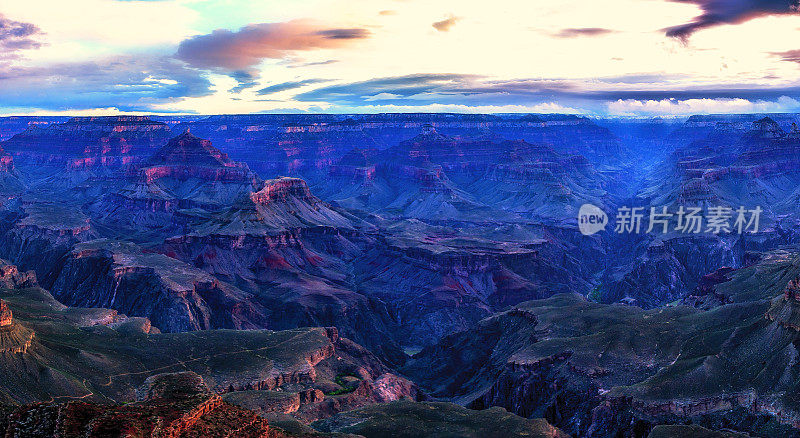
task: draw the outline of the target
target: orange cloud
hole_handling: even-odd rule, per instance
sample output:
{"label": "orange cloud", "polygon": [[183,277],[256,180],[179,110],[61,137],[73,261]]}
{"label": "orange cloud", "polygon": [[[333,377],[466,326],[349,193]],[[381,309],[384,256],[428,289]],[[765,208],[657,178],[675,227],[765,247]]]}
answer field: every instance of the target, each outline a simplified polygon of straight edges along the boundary
{"label": "orange cloud", "polygon": [[370,32],[362,28],[328,28],[308,20],[294,20],[289,22],[252,24],[234,32],[226,29],[218,29],[209,34],[196,36],[181,42],[176,53],[176,57],[195,67],[204,68],[221,68],[231,70],[242,70],[255,66],[264,58],[282,58],[291,52],[318,49],[337,48],[370,36]]}
{"label": "orange cloud", "polygon": [[433,23],[432,26],[437,30],[441,32],[447,32],[458,22],[459,18],[452,16],[444,20]]}

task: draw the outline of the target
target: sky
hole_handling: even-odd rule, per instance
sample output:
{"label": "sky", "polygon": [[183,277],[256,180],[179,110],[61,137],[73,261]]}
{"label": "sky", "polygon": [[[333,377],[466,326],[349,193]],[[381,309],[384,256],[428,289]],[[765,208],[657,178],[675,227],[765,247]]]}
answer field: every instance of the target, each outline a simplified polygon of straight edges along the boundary
{"label": "sky", "polygon": [[187,114],[328,112],[333,113],[414,112],[537,113],[559,112],[607,116],[665,116],[709,113],[800,112],[800,0],[496,0],[491,2],[467,0],[68,0],[8,0],[0,3],[0,115],[163,113]]}

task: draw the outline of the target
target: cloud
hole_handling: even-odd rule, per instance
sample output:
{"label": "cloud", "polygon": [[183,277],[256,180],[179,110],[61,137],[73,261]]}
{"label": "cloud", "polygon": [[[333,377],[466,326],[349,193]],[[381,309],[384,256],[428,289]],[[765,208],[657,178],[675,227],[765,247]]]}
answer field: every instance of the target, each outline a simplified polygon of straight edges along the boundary
{"label": "cloud", "polygon": [[305,79],[305,80],[285,82],[268,86],[257,91],[257,95],[266,95],[294,89],[313,84],[325,82],[330,81],[326,79]]}
{"label": "cloud", "polygon": [[617,113],[646,113],[739,112],[790,109],[794,103],[784,96],[800,96],[800,87],[767,87],[762,85],[742,83],[710,86],[685,85],[691,77],[683,75],[665,75],[633,74],[603,78],[571,79],[522,78],[501,80],[479,75],[430,73],[379,78],[356,82],[329,85],[296,94],[293,98],[298,103],[321,102],[338,108],[389,107],[419,107],[420,112],[432,105],[460,105],[474,107],[534,106],[549,102],[559,102],[563,107],[580,108],[599,113],[610,111]]}
{"label": "cloud", "polygon": [[479,114],[500,113],[547,113],[570,114],[583,114],[587,112],[580,109],[564,106],[558,103],[552,102],[545,102],[540,104],[530,105],[470,105],[448,104],[430,104],[417,106],[401,105],[376,105],[361,106],[355,109],[361,113],[386,113],[409,112],[455,113],[475,113]]}
{"label": "cloud", "polygon": [[6,108],[30,108],[56,111],[114,107],[124,111],[153,111],[157,105],[180,100],[184,98],[206,96],[212,93],[211,84],[201,72],[169,57],[151,57],[139,55],[121,55],[103,59],[33,66],[0,66],[0,105]]}
{"label": "cloud", "polygon": [[369,30],[358,28],[324,28],[320,24],[307,20],[294,20],[287,22],[252,24],[235,31],[224,29],[218,29],[209,34],[196,36],[181,42],[175,56],[194,67],[209,69],[223,69],[231,71],[248,70],[267,58],[279,59],[294,51],[336,48],[370,36]]}
{"label": "cloud", "polygon": [[569,28],[563,29],[554,36],[561,38],[570,38],[586,36],[590,37],[608,34],[614,32],[613,30],[602,28]]}
{"label": "cloud", "polygon": [[330,59],[330,60],[310,62],[300,63],[295,63],[287,65],[288,68],[296,68],[314,66],[318,66],[334,64],[341,61],[334,59]]}
{"label": "cloud", "polygon": [[450,30],[460,19],[458,17],[450,16],[449,18],[439,21],[433,23],[432,26],[438,31],[442,32],[446,32]]}
{"label": "cloud", "polygon": [[652,100],[618,100],[608,104],[608,113],[614,115],[676,115],[699,114],[718,114],[727,113],[732,114],[745,113],[782,112],[800,111],[800,102],[793,98],[786,96],[782,96],[774,101],[767,101],[761,100],[753,101],[741,98],[723,99],[698,99],[678,100],[674,99]]}
{"label": "cloud", "polygon": [[796,63],[800,63],[800,50],[789,50],[791,51],[779,52],[772,52],[771,55],[779,57],[784,61],[794,62]]}
{"label": "cloud", "polygon": [[254,71],[239,70],[233,72],[229,75],[239,83],[234,87],[229,90],[232,93],[238,93],[244,90],[244,89],[251,88],[257,85],[258,73]]}
{"label": "cloud", "polygon": [[326,39],[339,40],[364,39],[369,37],[371,33],[367,30],[362,28],[351,28],[347,29],[329,29],[317,31],[314,35],[322,37]]}
{"label": "cloud", "polygon": [[431,73],[379,78],[363,81],[323,87],[294,96],[298,101],[320,101],[350,105],[373,104],[424,105],[432,103],[448,104],[477,103],[486,105],[530,104],[533,99],[545,98],[561,91],[571,90],[572,85],[565,81],[537,79],[491,80],[479,75],[439,73]]}
{"label": "cloud", "polygon": [[7,18],[2,14],[0,14],[0,59],[11,59],[17,57],[16,52],[20,50],[35,49],[41,47],[41,43],[32,37],[34,37],[42,34],[41,30],[33,24],[16,21]]}
{"label": "cloud", "polygon": [[798,12],[798,0],[669,0],[674,2],[687,3],[698,5],[702,10],[702,15],[696,16],[692,22],[665,29],[667,36],[679,38],[685,40],[697,31],[706,28],[726,24],[738,24],[761,16],[792,14]]}
{"label": "cloud", "polygon": [[665,89],[661,84],[653,83],[648,87],[643,84],[626,89],[613,89],[591,88],[586,84],[577,85],[574,90],[561,93],[593,100],[627,100],[650,101],[663,101],[676,100],[680,101],[711,100],[732,100],[739,99],[753,101],[765,101],[778,99],[782,96],[793,96],[800,95],[800,87],[796,86],[780,87],[771,87],[755,84],[730,84],[715,86],[683,86],[679,84]]}

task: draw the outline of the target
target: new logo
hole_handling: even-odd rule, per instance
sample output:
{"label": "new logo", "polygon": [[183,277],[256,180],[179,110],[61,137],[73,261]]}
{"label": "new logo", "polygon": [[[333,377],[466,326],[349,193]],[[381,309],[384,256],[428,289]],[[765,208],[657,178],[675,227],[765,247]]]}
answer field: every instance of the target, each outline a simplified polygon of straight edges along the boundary
{"label": "new logo", "polygon": [[592,235],[604,229],[608,223],[608,216],[599,208],[591,204],[584,204],[579,208],[578,219],[578,226],[581,233],[586,236]]}

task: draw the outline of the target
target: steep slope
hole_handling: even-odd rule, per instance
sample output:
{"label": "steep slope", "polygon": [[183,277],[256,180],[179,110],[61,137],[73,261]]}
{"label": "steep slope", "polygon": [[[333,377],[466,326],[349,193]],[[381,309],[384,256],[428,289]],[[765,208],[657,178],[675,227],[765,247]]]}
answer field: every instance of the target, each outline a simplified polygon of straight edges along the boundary
{"label": "steep slope", "polygon": [[302,396],[302,402],[295,410],[280,408],[275,412],[293,415],[303,421],[311,421],[334,414],[344,409],[404,398],[416,399],[418,391],[412,383],[391,373],[376,357],[359,345],[340,337],[334,328],[305,328],[278,332],[262,330],[214,330],[186,333],[162,334],[143,318],[131,318],[106,309],[67,308],[56,301],[43,288],[25,288],[0,290],[0,297],[14,313],[11,325],[0,327],[0,404],[73,401],[125,403],[135,401],[148,377],[162,373],[191,371],[200,375],[214,394],[240,400],[239,392],[258,405],[262,394],[268,395],[277,391],[288,396]]}
{"label": "steep slope", "polygon": [[245,164],[231,161],[228,156],[212,146],[210,141],[201,139],[187,131],[172,139],[140,166],[138,166],[128,174],[132,182],[116,195],[125,200],[124,204],[133,209],[145,207],[154,210],[164,210],[197,206],[217,206],[226,204],[252,191],[258,181]]}
{"label": "steep slope", "polygon": [[647,312],[631,306],[593,304],[577,296],[561,295],[542,301],[524,303],[481,322],[474,330],[451,336],[416,356],[405,370],[437,396],[448,397],[473,407],[501,406],[522,416],[543,416],[565,431],[583,436],[613,436],[618,433],[641,435],[657,424],[691,421],[713,429],[725,427],[764,436],[795,436],[797,412],[794,355],[796,341],[794,287],[800,267],[796,254],[783,251],[771,254],[760,263],[730,275],[732,280],[713,286],[726,303],[706,312],[687,307],[670,307]]}
{"label": "steep slope", "polygon": [[3,147],[26,164],[51,164],[76,170],[88,168],[125,166],[144,159],[169,137],[170,131],[166,124],[153,121],[144,116],[110,116],[106,117],[73,117],[63,123],[41,125],[35,124],[3,143]]}
{"label": "steep slope", "polygon": [[460,138],[443,135],[427,124],[418,135],[384,151],[355,150],[330,169],[329,175],[337,184],[319,183],[322,196],[345,206],[393,217],[443,221],[519,221],[532,218],[559,223],[577,215],[576,207],[586,202],[604,206],[608,196],[603,187],[607,178],[601,175],[582,156],[558,153],[547,146],[537,146],[521,141],[510,141],[494,138]]}
{"label": "steep slope", "polygon": [[130,169],[125,178],[126,184],[119,190],[106,196],[92,207],[93,214],[110,227],[121,226],[136,228],[169,228],[174,225],[176,212],[182,209],[194,209],[215,210],[231,204],[240,198],[247,196],[257,188],[258,180],[245,164],[231,161],[228,156],[212,146],[210,141],[197,138],[187,131],[173,138],[145,162]]}
{"label": "steep slope", "polygon": [[0,205],[5,205],[11,200],[19,196],[24,191],[24,185],[20,178],[20,176],[15,167],[13,157],[0,146]]}
{"label": "steep slope", "polygon": [[[613,269],[605,272],[597,296],[602,302],[630,301],[645,307],[659,306],[683,297],[694,289],[701,277],[725,266],[737,268],[747,265],[746,251],[764,251],[797,242],[800,219],[796,206],[800,196],[797,187],[800,182],[798,159],[800,155],[800,134],[790,128],[785,129],[770,117],[731,117],[722,121],[713,119],[706,137],[679,148],[655,170],[648,187],[629,203],[657,207],[667,206],[673,214],[681,207],[700,207],[707,219],[711,207],[727,207],[732,209],[731,228],[718,234],[673,232],[626,238],[618,236],[608,241],[621,256]],[[747,232],[740,234],[734,225],[740,206],[749,211],[760,209],[757,233]],[[673,216],[670,228],[675,229],[677,219]],[[780,117],[785,126],[790,119]],[[704,222],[702,231],[708,230]]]}
{"label": "steep slope", "polygon": [[344,335],[380,351],[387,348],[384,354],[399,355],[389,330],[394,324],[383,303],[350,289],[346,283],[348,270],[347,263],[362,254],[360,248],[372,241],[368,234],[372,227],[351,215],[334,209],[312,195],[303,180],[290,178],[281,178],[265,182],[264,187],[224,212],[208,217],[194,226],[191,233],[167,239],[160,252],[185,261],[253,295],[253,300],[263,307],[269,328],[281,329],[311,325],[329,325],[338,327]]}
{"label": "steep slope", "polygon": [[264,311],[252,302],[251,295],[218,281],[201,270],[160,254],[147,253],[133,243],[100,239],[77,244],[60,260],[58,272],[53,272],[52,292],[59,301],[70,306],[87,307],[100,307],[118,310],[129,315],[149,318],[157,328],[166,332],[174,332],[220,328],[250,329],[265,327]]}

